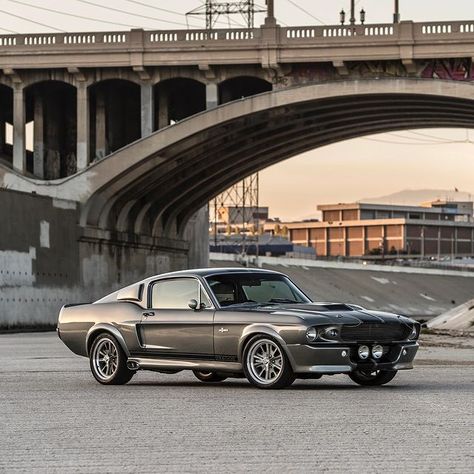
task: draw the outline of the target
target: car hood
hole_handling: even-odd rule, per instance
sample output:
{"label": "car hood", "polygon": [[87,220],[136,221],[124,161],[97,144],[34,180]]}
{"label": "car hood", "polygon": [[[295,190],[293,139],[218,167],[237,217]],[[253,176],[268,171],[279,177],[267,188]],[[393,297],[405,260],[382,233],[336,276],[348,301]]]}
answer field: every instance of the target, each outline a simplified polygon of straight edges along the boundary
{"label": "car hood", "polygon": [[362,309],[354,309],[347,305],[337,304],[328,304],[309,303],[305,304],[282,304],[247,308],[251,311],[265,312],[270,314],[277,315],[295,316],[306,321],[309,325],[332,324],[337,324],[358,325],[362,323],[392,323],[396,322],[408,324],[414,322],[410,319],[400,315],[385,312]]}

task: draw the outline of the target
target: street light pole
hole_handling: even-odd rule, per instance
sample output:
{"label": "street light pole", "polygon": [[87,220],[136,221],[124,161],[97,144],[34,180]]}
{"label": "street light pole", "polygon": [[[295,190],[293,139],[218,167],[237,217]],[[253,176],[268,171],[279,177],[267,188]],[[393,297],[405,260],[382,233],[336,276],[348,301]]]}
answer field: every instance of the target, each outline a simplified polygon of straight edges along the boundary
{"label": "street light pole", "polygon": [[267,17],[271,19],[275,18],[274,17],[274,0],[266,0],[267,8]]}
{"label": "street light pole", "polygon": [[350,23],[351,25],[355,25],[356,20],[355,15],[355,0],[351,0],[351,12]]}
{"label": "street light pole", "polygon": [[398,24],[400,21],[399,1],[400,0],[395,0],[395,9],[394,13],[393,22],[394,24]]}

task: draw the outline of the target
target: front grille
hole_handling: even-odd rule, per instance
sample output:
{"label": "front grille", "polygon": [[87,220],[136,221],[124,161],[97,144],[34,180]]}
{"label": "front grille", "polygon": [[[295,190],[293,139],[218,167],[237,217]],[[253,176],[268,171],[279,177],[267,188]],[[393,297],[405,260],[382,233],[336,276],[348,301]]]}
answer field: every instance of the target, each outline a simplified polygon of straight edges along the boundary
{"label": "front grille", "polygon": [[411,332],[409,328],[399,323],[363,323],[358,326],[343,326],[341,329],[341,339],[345,341],[371,341],[376,342],[397,341],[406,339]]}

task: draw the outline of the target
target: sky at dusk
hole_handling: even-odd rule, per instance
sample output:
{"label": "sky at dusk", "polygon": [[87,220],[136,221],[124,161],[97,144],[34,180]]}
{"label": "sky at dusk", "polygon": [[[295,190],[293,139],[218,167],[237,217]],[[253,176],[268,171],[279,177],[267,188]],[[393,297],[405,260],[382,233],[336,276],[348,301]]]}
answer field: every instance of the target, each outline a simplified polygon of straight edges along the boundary
{"label": "sky at dusk", "polygon": [[[474,194],[474,145],[469,141],[474,139],[474,130],[469,134],[464,130],[431,130],[419,132],[432,136],[430,138],[408,132],[401,132],[357,139],[317,149],[269,168],[261,173],[261,204],[270,206],[271,215],[287,220],[314,217],[317,204],[348,201],[387,194],[404,189],[460,189]],[[175,29],[187,27],[184,13],[203,4],[200,0],[57,0],[0,0],[0,33],[21,32],[125,30],[135,27],[150,29]],[[276,15],[281,25],[334,24],[338,22],[340,9],[349,10],[350,0],[275,0]],[[400,0],[402,20],[429,21],[474,20],[474,0],[453,0],[446,2],[439,0]],[[357,0],[357,12],[362,8],[367,12],[367,22],[392,22],[393,0]],[[194,27],[202,27],[204,18],[194,17],[188,21]],[[261,14],[256,21],[257,26],[263,21]],[[219,27],[226,27],[224,19]],[[243,22],[238,16],[233,21]]]}

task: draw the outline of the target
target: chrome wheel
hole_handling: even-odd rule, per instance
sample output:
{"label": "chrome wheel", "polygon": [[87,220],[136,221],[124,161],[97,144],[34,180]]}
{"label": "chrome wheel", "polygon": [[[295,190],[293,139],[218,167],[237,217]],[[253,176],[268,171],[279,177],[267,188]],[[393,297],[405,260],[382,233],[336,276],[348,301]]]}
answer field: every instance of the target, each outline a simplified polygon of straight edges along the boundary
{"label": "chrome wheel", "polygon": [[100,379],[105,381],[111,379],[116,373],[118,366],[118,351],[114,342],[109,338],[102,338],[94,348],[93,359],[93,363],[96,374]]}
{"label": "chrome wheel", "polygon": [[252,345],[247,353],[247,365],[253,377],[260,383],[266,385],[274,383],[281,375],[283,367],[283,357],[280,349],[276,343],[268,339],[259,339]]}

